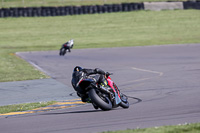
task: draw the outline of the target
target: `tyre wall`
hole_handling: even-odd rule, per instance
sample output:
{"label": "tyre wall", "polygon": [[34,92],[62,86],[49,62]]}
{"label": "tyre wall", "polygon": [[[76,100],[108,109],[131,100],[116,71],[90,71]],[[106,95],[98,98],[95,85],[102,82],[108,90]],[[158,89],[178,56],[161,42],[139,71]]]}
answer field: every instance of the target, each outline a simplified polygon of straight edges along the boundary
{"label": "tyre wall", "polygon": [[188,2],[190,1],[186,2],[183,2],[183,8],[186,9],[199,9],[200,11],[200,1],[192,2],[193,1]]}
{"label": "tyre wall", "polygon": [[7,17],[37,17],[56,16],[76,15],[86,14],[105,13],[120,12],[124,12],[140,10],[155,10],[155,8],[160,9],[158,10],[169,9],[200,9],[200,1],[194,1],[196,2],[189,1],[188,2],[184,2],[173,4],[173,2],[158,3],[154,2],[134,3],[111,4],[100,5],[86,6],[74,6],[54,7],[37,7],[17,8],[1,8],[0,11],[0,18]]}
{"label": "tyre wall", "polygon": [[0,9],[0,17],[38,17],[43,16],[41,17],[48,16],[56,16],[75,15],[88,14],[103,13],[120,12],[129,11],[140,10],[144,10],[144,6],[143,3],[123,3],[121,4],[111,4],[103,5],[85,6],[74,6],[56,7],[39,7],[17,8],[4,8]]}

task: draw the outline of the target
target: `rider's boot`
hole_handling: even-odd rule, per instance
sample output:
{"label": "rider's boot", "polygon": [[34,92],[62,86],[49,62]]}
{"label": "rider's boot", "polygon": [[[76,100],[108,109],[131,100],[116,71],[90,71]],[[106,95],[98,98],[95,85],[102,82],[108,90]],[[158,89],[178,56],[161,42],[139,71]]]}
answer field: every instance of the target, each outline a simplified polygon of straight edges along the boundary
{"label": "rider's boot", "polygon": [[88,97],[84,96],[82,97],[81,98],[82,102],[84,102],[91,103],[91,99]]}
{"label": "rider's boot", "polygon": [[85,94],[82,94],[77,92],[77,95],[81,98],[82,102],[84,102],[91,103],[91,99]]}

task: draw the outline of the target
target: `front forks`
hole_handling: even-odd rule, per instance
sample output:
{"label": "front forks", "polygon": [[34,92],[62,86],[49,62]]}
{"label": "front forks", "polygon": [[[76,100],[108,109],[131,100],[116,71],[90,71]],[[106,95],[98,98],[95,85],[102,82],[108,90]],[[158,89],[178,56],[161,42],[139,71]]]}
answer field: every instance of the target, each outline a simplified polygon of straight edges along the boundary
{"label": "front forks", "polygon": [[[119,96],[116,91],[114,92],[112,88],[108,87],[100,86],[100,89],[105,92],[109,94],[110,96],[110,98],[113,104],[114,101],[116,105],[120,104],[121,102],[121,100]],[[112,92],[111,93],[111,91],[112,91]]]}

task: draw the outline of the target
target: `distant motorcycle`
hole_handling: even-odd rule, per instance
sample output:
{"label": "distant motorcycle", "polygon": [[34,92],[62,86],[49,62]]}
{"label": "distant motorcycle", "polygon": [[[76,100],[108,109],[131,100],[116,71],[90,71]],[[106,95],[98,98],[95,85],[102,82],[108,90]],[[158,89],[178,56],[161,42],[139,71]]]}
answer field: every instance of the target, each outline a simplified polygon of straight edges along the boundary
{"label": "distant motorcycle", "polygon": [[74,44],[74,40],[72,39],[68,41],[69,42],[64,43],[60,49],[60,54],[59,52],[60,56],[64,56],[66,53],[68,49],[68,52],[71,52],[70,48],[71,49],[72,49]]}
{"label": "distant motorcycle", "polygon": [[106,79],[108,82],[108,86],[110,87],[105,87],[96,83],[95,82],[92,78],[82,77],[77,84],[77,86],[84,90],[85,90],[86,93],[91,100],[91,102],[94,106],[96,110],[97,109],[99,108],[105,111],[108,110],[112,110],[110,109],[115,108],[119,106],[120,106],[124,108],[129,108],[129,106],[128,97],[119,91],[118,87],[117,86],[111,79],[109,75],[108,74],[108,78]]}

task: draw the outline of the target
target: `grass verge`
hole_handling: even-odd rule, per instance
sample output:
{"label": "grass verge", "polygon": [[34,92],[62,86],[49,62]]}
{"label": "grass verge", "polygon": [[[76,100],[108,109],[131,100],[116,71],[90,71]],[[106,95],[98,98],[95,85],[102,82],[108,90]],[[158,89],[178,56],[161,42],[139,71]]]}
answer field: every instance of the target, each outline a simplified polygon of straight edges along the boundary
{"label": "grass verge", "polygon": [[24,18],[1,18],[0,21],[0,38],[0,82],[37,79],[49,77],[34,68],[31,65],[14,55],[15,52],[28,51],[54,50],[58,50],[63,43],[72,38],[75,40],[75,44],[74,48],[78,49],[83,48],[97,48],[114,47],[137,46],[155,45],[172,44],[199,43],[200,41],[199,35],[200,35],[200,15],[198,10],[176,10],[172,11],[162,11],[158,12],[150,11],[144,11],[126,12],[86,15],[68,16],[50,17]]}
{"label": "grass verge", "polygon": [[135,129],[131,130],[131,129],[126,130],[114,131],[102,132],[105,133],[199,133],[200,131],[200,123],[196,123],[194,124],[181,124],[173,126],[167,126],[157,127],[151,128],[139,129]]}
{"label": "grass verge", "polygon": [[25,111],[41,107],[45,107],[49,105],[51,105],[57,102],[55,101],[50,101],[48,102],[43,102],[29,103],[20,104],[12,105],[0,106],[0,114],[3,114],[11,112]]}

